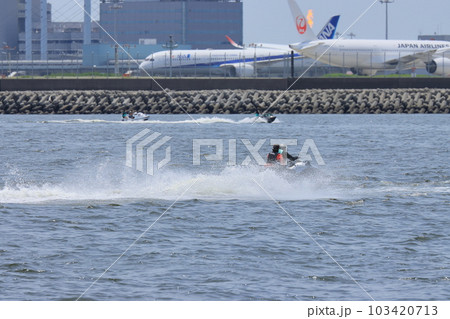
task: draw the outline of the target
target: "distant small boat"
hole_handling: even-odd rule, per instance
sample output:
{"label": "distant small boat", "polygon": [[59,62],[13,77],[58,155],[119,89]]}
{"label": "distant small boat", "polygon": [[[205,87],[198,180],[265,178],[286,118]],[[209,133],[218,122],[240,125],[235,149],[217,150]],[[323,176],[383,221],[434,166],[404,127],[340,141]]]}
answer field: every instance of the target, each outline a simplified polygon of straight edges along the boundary
{"label": "distant small boat", "polygon": [[265,113],[261,114],[256,113],[256,116],[260,119],[264,120],[265,122],[270,123],[274,122],[276,118],[277,117],[269,113]]}
{"label": "distant small boat", "polygon": [[131,113],[129,114],[125,112],[122,115],[122,121],[147,121],[149,117],[150,116],[141,112]]}

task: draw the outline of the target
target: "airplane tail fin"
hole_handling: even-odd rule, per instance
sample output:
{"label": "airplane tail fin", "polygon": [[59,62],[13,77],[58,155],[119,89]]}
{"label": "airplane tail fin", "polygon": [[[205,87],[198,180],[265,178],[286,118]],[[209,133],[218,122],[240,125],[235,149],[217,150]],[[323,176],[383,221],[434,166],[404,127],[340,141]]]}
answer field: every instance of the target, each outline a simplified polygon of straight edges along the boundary
{"label": "airplane tail fin", "polygon": [[309,26],[307,20],[303,14],[295,1],[296,0],[288,0],[288,2],[297,30],[300,36],[301,41],[303,42],[316,40],[317,38],[310,27]]}
{"label": "airplane tail fin", "polygon": [[231,45],[237,48],[242,49],[245,47],[239,45],[233,40],[229,37],[230,36],[225,35],[226,39],[230,42]]}
{"label": "airplane tail fin", "polygon": [[329,39],[333,39],[335,36],[336,31],[338,22],[340,17],[341,16],[338,15],[334,16],[326,23],[324,27],[319,33],[317,36],[318,39],[323,39],[321,40]]}

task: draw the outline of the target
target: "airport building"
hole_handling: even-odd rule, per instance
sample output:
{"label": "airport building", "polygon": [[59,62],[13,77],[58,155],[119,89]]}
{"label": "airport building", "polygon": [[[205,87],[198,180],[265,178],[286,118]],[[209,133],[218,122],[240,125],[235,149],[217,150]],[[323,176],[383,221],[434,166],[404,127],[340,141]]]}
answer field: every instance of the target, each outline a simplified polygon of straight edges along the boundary
{"label": "airport building", "polygon": [[421,40],[428,40],[445,41],[450,41],[450,35],[439,35],[433,34],[435,35],[419,35],[418,39]]}
{"label": "airport building", "polygon": [[[52,22],[52,5],[45,0],[15,0],[18,6],[18,48],[17,53],[20,60],[42,60],[81,59],[85,34],[84,30],[85,24],[81,22]],[[99,43],[99,34],[98,30],[93,23],[92,28],[89,24],[91,39],[91,43]],[[26,23],[28,18],[30,26]]]}
{"label": "airport building", "polygon": [[2,59],[12,55],[18,50],[16,50],[18,42],[18,7],[17,0],[2,0],[1,8],[0,13],[0,43],[2,50]]}
{"label": "airport building", "polygon": [[224,48],[229,48],[229,44],[225,37],[227,35],[233,38],[235,42],[242,44],[243,38],[243,7],[242,2],[234,0],[205,0],[201,1],[183,0],[174,1],[164,0],[111,0],[100,3],[100,22],[105,31],[101,33],[101,43],[112,43],[112,37],[120,43],[135,44],[164,44],[171,34],[177,43],[200,49],[211,48],[217,49]]}
{"label": "airport building", "polygon": [[[48,21],[47,30],[47,36],[46,47],[47,59],[51,60],[70,59],[82,59],[83,53],[83,41],[84,37],[83,22],[56,22]],[[26,32],[20,32],[18,36],[18,49],[19,59],[24,60],[24,59],[40,60],[42,55],[41,38],[42,37],[40,24],[35,24],[33,27],[31,37],[31,53],[29,59],[26,58],[27,47],[26,40]],[[99,30],[94,24],[91,33],[91,43],[100,43]]]}
{"label": "airport building", "polygon": [[[13,64],[15,69],[28,70],[39,64],[48,69],[49,62],[73,65],[77,63],[86,67],[108,67],[112,64],[129,64],[129,60],[143,60],[147,55],[162,50],[171,35],[179,49],[204,48],[231,48],[224,35],[229,35],[238,43],[243,44],[243,6],[241,0],[101,0],[99,4],[99,21],[93,23],[89,14],[84,14],[84,22],[52,22],[52,5],[46,0],[2,0],[2,8],[0,12],[0,33],[1,51],[0,62],[4,71],[6,64],[10,70]],[[92,0],[79,0],[88,13],[93,12],[91,5]]]}

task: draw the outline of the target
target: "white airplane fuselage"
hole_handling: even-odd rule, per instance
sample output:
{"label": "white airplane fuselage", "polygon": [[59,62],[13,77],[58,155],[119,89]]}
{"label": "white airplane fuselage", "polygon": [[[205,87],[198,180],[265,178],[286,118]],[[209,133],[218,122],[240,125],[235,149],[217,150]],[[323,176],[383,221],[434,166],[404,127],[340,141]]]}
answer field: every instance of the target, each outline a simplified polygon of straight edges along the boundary
{"label": "white airplane fuselage", "polygon": [[307,20],[295,0],[287,0],[289,6],[291,11],[294,23],[296,26],[301,42],[295,44],[291,44],[290,47],[303,55],[333,66],[354,69],[359,73],[364,74],[374,74],[380,70],[394,70],[398,71],[415,67],[420,68],[425,67],[428,72],[437,75],[450,75],[450,59],[447,54],[450,54],[450,42],[446,41],[414,40],[368,40],[350,39],[320,40],[312,31],[306,22]]}
{"label": "white airplane fuselage", "polygon": [[[230,37],[225,36],[232,46],[238,49],[229,49],[185,50],[162,51],[151,54],[147,57],[144,62],[138,67],[149,75],[163,72],[166,74],[168,70],[189,75],[204,74],[215,74],[237,76],[254,76],[259,73],[266,73],[271,74],[271,72],[285,76],[292,71],[291,66],[298,69],[310,66],[312,62],[311,60],[306,61],[303,56],[292,50],[289,45],[277,44],[253,44],[247,47],[236,44]],[[334,37],[336,29],[340,16],[336,15],[330,18],[318,35],[319,38],[328,39]]]}
{"label": "white airplane fuselage", "polygon": [[[403,40],[368,40],[342,39],[340,40],[317,40],[308,42],[305,49],[302,49],[303,43],[291,45],[291,47],[306,56],[334,66],[351,68],[380,70],[387,69],[396,69],[398,66],[394,63],[389,65],[389,61],[398,60],[405,56],[409,56],[428,51],[450,48],[450,42],[445,41]],[[439,56],[439,54],[429,54],[429,60],[432,60],[433,56]],[[422,64],[417,66],[424,67],[423,61]]]}
{"label": "white airplane fuselage", "polygon": [[[148,56],[139,68],[150,73],[154,71],[163,70],[167,70],[171,66],[176,72],[180,69],[193,73],[202,73],[223,74],[227,68],[233,68],[238,75],[248,76],[253,75],[256,69],[267,67],[285,67],[290,65],[289,59],[292,50],[287,45],[274,48],[263,48],[253,47],[242,49],[202,50],[173,50],[170,58],[170,51],[162,51],[154,53]],[[300,55],[294,52],[294,59],[299,59]]]}

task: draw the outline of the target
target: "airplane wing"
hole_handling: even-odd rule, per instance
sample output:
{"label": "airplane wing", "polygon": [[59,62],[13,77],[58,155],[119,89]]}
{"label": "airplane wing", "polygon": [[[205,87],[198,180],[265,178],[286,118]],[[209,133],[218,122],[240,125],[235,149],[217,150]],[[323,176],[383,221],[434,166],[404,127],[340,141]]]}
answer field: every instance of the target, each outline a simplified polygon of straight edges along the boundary
{"label": "airplane wing", "polygon": [[[282,61],[286,61],[286,56],[278,58],[273,58],[257,61],[256,60],[256,64],[261,66],[262,65],[270,64],[276,62]],[[302,59],[305,58],[297,53],[294,56],[294,60],[298,59]],[[290,59],[290,54],[289,57]]]}
{"label": "airplane wing", "polygon": [[324,43],[317,41],[315,41],[311,43],[310,42],[306,42],[293,44],[290,44],[289,47],[294,50],[298,52],[300,52],[308,50],[314,48],[323,44]]}
{"label": "airplane wing", "polygon": [[249,45],[249,47],[256,48],[272,49],[280,51],[284,51],[287,52],[291,50],[288,45],[281,44],[263,43],[253,43]]}
{"label": "airplane wing", "polygon": [[450,53],[450,48],[443,48],[436,50],[435,56],[436,55],[440,55],[439,56],[445,55]]}
{"label": "airplane wing", "polygon": [[246,64],[251,65],[252,65],[252,62],[243,62],[241,63],[223,63],[219,65],[219,68],[231,68],[235,67],[233,68],[241,67],[241,66]]}
{"label": "airplane wing", "polygon": [[[427,51],[419,52],[416,53],[402,56],[399,58],[389,60],[384,63],[392,66],[399,65],[407,65],[418,61],[427,62],[431,61],[438,50],[431,50]],[[448,50],[447,48],[446,51]]]}
{"label": "airplane wing", "polygon": [[[255,64],[260,66],[270,64],[276,62],[283,61],[287,60],[285,56],[281,57],[276,57],[278,58],[270,57],[271,58],[266,57],[262,59],[261,58],[257,58],[255,62],[253,59],[252,59],[245,62],[232,62],[228,63],[226,62],[219,65],[220,69],[221,68],[240,67],[245,64],[246,65],[253,65]],[[305,58],[297,53],[294,57],[294,59],[298,59]]]}

